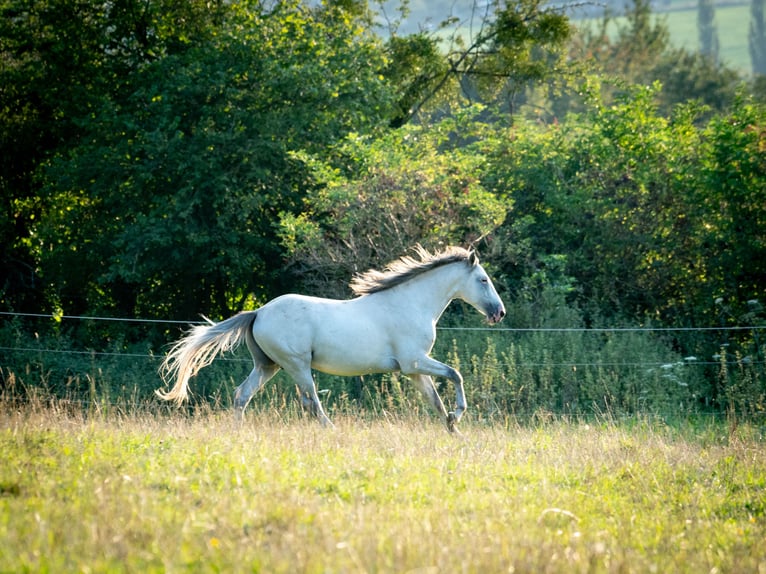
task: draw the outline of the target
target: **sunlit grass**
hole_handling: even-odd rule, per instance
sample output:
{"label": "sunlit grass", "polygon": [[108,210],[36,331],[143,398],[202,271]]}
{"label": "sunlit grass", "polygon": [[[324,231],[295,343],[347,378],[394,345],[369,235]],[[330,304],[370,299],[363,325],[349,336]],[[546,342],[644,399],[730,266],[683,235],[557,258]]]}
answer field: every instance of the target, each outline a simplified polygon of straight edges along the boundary
{"label": "sunlit grass", "polygon": [[149,414],[94,416],[71,415],[53,407],[0,413],[0,571],[345,572],[578,572],[757,571],[766,567],[766,465],[762,429],[711,424],[673,428],[640,419],[630,424],[561,422],[503,426],[466,425],[457,439],[429,419],[336,417],[337,431],[326,431],[310,420],[264,412],[237,427],[226,413],[208,413],[182,418]]}

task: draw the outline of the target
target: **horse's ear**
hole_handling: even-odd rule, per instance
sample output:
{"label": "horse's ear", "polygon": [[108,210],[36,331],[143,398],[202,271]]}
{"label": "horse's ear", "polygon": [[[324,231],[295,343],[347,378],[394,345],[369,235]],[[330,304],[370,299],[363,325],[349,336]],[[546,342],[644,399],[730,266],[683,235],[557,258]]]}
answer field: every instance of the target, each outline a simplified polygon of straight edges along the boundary
{"label": "horse's ear", "polygon": [[479,264],[478,256],[474,250],[469,251],[469,256],[468,261],[471,266],[474,266]]}

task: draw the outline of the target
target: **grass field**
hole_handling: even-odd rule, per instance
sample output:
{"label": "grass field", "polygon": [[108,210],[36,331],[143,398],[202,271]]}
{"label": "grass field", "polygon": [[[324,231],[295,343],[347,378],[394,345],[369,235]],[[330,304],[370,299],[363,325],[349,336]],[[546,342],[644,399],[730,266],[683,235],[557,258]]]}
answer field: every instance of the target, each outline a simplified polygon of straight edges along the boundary
{"label": "grass field", "polygon": [[[718,34],[720,47],[719,52],[720,60],[727,65],[747,74],[752,73],[752,68],[749,51],[748,36],[751,17],[749,2],[736,5],[720,5],[715,8],[715,22]],[[697,8],[696,3],[690,4],[686,3],[684,9],[677,9],[666,12],[656,13],[655,16],[665,20],[669,29],[671,43],[675,46],[695,53],[699,48],[699,34],[697,20]],[[575,20],[575,24],[580,26],[589,25],[590,20]],[[623,18],[615,18],[615,26],[623,26],[625,22]]]}
{"label": "grass field", "polygon": [[429,418],[336,417],[337,431],[325,431],[312,421],[265,412],[236,427],[227,413],[211,412],[184,417],[153,414],[69,414],[57,406],[13,408],[0,404],[0,572],[564,572],[763,572],[766,567],[766,457],[764,427],[717,424],[668,426],[650,421],[576,423],[541,421],[527,425],[464,426],[462,437],[452,437]]}
{"label": "grass field", "polygon": [[[739,5],[717,6],[715,12],[715,23],[717,27],[720,47],[719,56],[721,61],[731,67],[748,74],[752,72],[748,40],[748,36],[751,17],[750,10],[750,3]],[[695,52],[699,49],[699,34],[697,22],[697,11],[695,5],[694,9],[670,12],[661,16],[666,17],[671,34],[671,40],[674,45]]]}

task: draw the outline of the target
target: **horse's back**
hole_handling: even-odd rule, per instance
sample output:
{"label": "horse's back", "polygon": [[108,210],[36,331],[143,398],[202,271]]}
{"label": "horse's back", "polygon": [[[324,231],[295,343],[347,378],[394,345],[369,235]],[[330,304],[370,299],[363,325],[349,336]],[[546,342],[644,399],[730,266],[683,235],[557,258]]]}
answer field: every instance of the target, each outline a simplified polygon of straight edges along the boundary
{"label": "horse's back", "polygon": [[312,368],[338,375],[355,375],[393,370],[397,363],[391,356],[390,338],[378,315],[369,311],[361,298],[346,300],[334,300],[294,294],[279,296],[260,309],[253,327],[253,335],[259,346],[275,363],[282,364],[292,361],[310,362]]}
{"label": "horse's back", "polygon": [[336,300],[297,294],[285,294],[272,300],[258,310],[258,316],[264,323],[273,321],[280,322],[287,320],[293,324],[317,321],[323,322],[343,315],[344,309],[350,301]]}

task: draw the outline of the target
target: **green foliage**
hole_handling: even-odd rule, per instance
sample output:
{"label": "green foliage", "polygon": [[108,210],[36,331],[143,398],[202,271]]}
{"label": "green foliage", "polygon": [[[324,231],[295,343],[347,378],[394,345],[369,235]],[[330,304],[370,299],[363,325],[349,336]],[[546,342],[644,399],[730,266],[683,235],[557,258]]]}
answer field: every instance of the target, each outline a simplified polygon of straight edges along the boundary
{"label": "green foliage", "polygon": [[407,127],[371,142],[353,136],[336,152],[357,167],[350,177],[329,166],[307,159],[321,185],[306,197],[302,214],[283,214],[281,222],[281,238],[307,290],[327,295],[346,296],[346,291],[338,291],[356,271],[379,266],[401,255],[418,242],[428,247],[451,244],[470,244],[489,234],[502,223],[510,206],[480,184],[483,159],[469,148],[456,145],[453,140],[465,135],[462,128],[470,129],[471,113],[427,127]]}
{"label": "green foliage", "polygon": [[764,208],[764,191],[766,187],[766,165],[764,161],[766,113],[765,107],[743,99],[731,115],[714,118],[704,131],[703,155],[700,159],[700,171],[691,192],[689,210],[695,217],[694,242],[691,248],[696,255],[700,281],[695,285],[698,292],[697,304],[721,297],[728,304],[735,304],[737,309],[730,314],[738,318],[748,312],[746,301],[764,301],[764,265],[763,258],[766,253],[766,242],[763,232],[766,215]]}
{"label": "green foliage", "polygon": [[[571,34],[569,21],[560,9],[547,7],[537,0],[515,0],[511,2],[489,2],[482,9],[482,17],[476,16],[480,11],[474,6],[469,26],[462,18],[449,16],[430,34],[423,32],[402,37],[398,36],[395,24],[389,44],[391,59],[387,72],[400,93],[399,112],[391,125],[399,126],[414,118],[420,121],[433,115],[440,116],[448,110],[459,108],[467,100],[469,104],[480,103],[504,115],[515,110],[519,96],[529,85],[555,76],[564,70],[565,45]],[[409,3],[404,3],[405,13]]]}
{"label": "green foliage", "polygon": [[398,127],[409,121],[414,110],[422,104],[422,100],[428,93],[438,89],[438,82],[448,73],[446,61],[440,53],[436,40],[423,33],[419,33],[403,37],[393,36],[387,41],[388,63],[384,72],[387,79],[396,86],[398,95],[397,110],[392,121],[393,126]]}
{"label": "green foliage", "polygon": [[[613,59],[621,78],[634,82],[642,80],[651,67],[668,47],[670,35],[666,23],[663,19],[652,14],[650,3],[646,0],[634,0],[626,13],[627,22],[619,26],[618,39],[612,47],[608,43],[604,48],[607,52],[607,59]],[[602,25],[602,30],[609,24],[606,16]]]}
{"label": "green foliage", "polygon": [[[743,254],[760,254],[764,177],[762,145],[763,106],[744,102],[731,114],[720,115],[703,130],[695,126],[700,110],[694,106],[680,107],[670,120],[658,114],[654,99],[656,89],[642,88],[609,108],[595,103],[590,114],[553,129],[515,129],[507,135],[485,140],[482,146],[489,163],[487,187],[502,186],[514,201],[514,224],[499,231],[506,240],[494,248],[516,286],[543,263],[538,254],[566,254],[568,275],[574,278],[579,300],[585,305],[595,304],[602,314],[607,308],[623,315],[650,313],[664,322],[695,321],[709,325],[713,299],[728,292],[737,302],[764,298],[761,264]],[[509,239],[525,247],[506,248]]]}
{"label": "green foliage", "polygon": [[685,50],[670,50],[662,57],[653,70],[654,75],[662,84],[662,91],[658,98],[659,110],[666,115],[672,115],[675,107],[691,101],[696,101],[710,108],[710,112],[703,114],[697,121],[709,118],[713,111],[726,111],[735,105],[737,91],[743,83],[742,77],[733,69],[703,54],[689,52]]}
{"label": "green foliage", "polygon": [[194,41],[200,42],[210,36],[211,26],[221,16],[221,4],[195,0],[187,2],[123,0],[107,3],[72,0],[4,0],[0,5],[0,159],[0,197],[3,203],[0,224],[0,260],[7,272],[0,286],[4,304],[35,311],[47,297],[37,273],[39,261],[30,248],[43,205],[40,199],[39,184],[33,177],[41,162],[54,153],[63,153],[84,135],[86,118],[95,117],[103,98],[116,97],[128,88],[134,72],[143,65],[162,56],[182,52]]}
{"label": "green foliage", "polygon": [[376,70],[384,62],[376,41],[366,36],[355,20],[334,12],[310,12],[296,5],[281,4],[271,12],[233,11],[227,26],[212,40],[178,55],[169,55],[145,66],[133,76],[130,93],[119,101],[107,98],[85,123],[86,134],[77,146],[58,155],[41,173],[46,209],[34,237],[50,297],[70,312],[94,311],[169,317],[194,317],[202,307],[217,317],[242,308],[250,298],[265,298],[281,280],[278,270],[281,257],[272,231],[276,212],[295,210],[306,187],[311,185],[303,166],[289,155],[295,149],[318,151],[346,131],[374,129],[386,111],[387,95]]}
{"label": "green foliage", "polygon": [[545,6],[536,0],[523,0],[513,3],[498,3],[493,20],[482,27],[478,33],[466,40],[467,49],[455,51],[449,57],[453,69],[459,76],[464,96],[470,101],[497,106],[502,113],[515,113],[521,96],[530,85],[566,73],[565,46],[572,34],[572,29],[566,16],[558,9]]}

